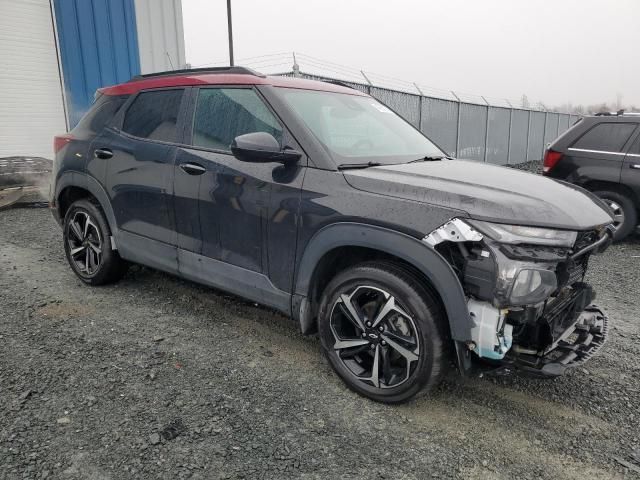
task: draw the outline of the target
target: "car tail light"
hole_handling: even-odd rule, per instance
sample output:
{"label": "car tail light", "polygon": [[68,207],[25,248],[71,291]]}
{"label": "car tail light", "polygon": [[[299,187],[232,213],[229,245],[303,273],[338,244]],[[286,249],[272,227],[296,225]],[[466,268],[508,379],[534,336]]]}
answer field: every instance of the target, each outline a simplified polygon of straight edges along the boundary
{"label": "car tail light", "polygon": [[72,140],[73,140],[73,136],[70,134],[62,134],[64,135],[59,135],[54,137],[53,147],[54,149],[54,154],[56,154],[68,143]]}
{"label": "car tail light", "polygon": [[548,149],[545,153],[543,164],[543,173],[547,173],[560,161],[563,156],[563,154],[550,149]]}

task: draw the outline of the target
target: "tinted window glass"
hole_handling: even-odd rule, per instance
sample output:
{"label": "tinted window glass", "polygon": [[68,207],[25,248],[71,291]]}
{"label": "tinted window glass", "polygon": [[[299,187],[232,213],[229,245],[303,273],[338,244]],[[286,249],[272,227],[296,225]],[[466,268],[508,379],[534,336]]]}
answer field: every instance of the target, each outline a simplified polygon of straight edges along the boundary
{"label": "tinted window glass", "polygon": [[629,150],[628,153],[636,154],[640,154],[640,137],[638,137],[632,146]]}
{"label": "tinted window glass", "polygon": [[624,123],[601,123],[591,129],[574,143],[573,148],[577,148],[593,150],[616,152],[620,152],[623,147],[636,127],[636,124]]}
{"label": "tinted window glass", "polygon": [[282,137],[282,130],[279,123],[263,102],[253,90],[243,89],[207,88],[199,91],[194,122],[192,144],[196,146],[228,151],[234,138],[243,134],[257,132],[265,132],[274,136],[280,144]]}
{"label": "tinted window glass", "polygon": [[127,111],[124,120],[123,131],[138,137],[169,142],[174,142],[177,138],[177,131],[176,127],[179,109],[183,93],[182,89],[140,93]]}
{"label": "tinted window glass", "polygon": [[411,125],[388,108],[371,97],[355,95],[288,88],[280,88],[278,91],[305,123],[317,138],[331,153],[337,163],[354,163],[352,159],[357,159],[357,163],[366,163],[365,159],[386,164],[399,163],[418,159],[428,156],[445,156],[443,152]]}
{"label": "tinted window glass", "polygon": [[78,124],[74,129],[74,132],[83,132],[89,134],[93,134],[97,133],[110,121],[129,96],[117,96],[101,95],[95,102],[90,109],[82,118]]}

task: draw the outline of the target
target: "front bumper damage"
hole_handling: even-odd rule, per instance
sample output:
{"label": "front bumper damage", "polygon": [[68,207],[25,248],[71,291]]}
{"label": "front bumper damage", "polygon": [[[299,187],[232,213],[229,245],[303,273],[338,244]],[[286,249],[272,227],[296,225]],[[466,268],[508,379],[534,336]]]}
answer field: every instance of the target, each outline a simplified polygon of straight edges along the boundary
{"label": "front bumper damage", "polygon": [[582,310],[580,306],[585,298],[584,292],[580,292],[559,301],[557,305],[552,305],[540,320],[556,325],[563,324],[566,328],[561,331],[556,331],[557,336],[551,344],[543,350],[537,351],[520,348],[517,344],[502,360],[500,370],[505,373],[512,369],[538,377],[556,377],[564,374],[568,369],[581,365],[595,355],[604,345],[608,336],[608,318],[605,312],[595,304],[589,304]]}
{"label": "front bumper damage", "polygon": [[[446,258],[457,273],[467,297],[470,325],[470,341],[456,341],[459,367],[463,373],[492,370],[496,373],[519,372],[534,376],[550,378],[562,375],[569,369],[585,362],[596,354],[606,342],[608,331],[608,318],[604,311],[594,304],[595,294],[591,286],[584,282],[590,255],[604,252],[611,242],[612,233],[609,227],[578,233],[572,246],[557,247],[552,245],[506,244],[479,234],[473,228],[465,229],[464,222],[453,220],[423,239]],[[540,273],[528,286],[521,295],[514,295],[517,279],[522,271]]]}

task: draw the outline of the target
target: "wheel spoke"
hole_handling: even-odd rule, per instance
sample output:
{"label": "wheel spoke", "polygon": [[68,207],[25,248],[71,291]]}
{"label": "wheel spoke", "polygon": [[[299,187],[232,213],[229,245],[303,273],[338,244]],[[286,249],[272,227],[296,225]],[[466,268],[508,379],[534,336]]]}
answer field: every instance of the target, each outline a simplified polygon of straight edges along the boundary
{"label": "wheel spoke", "polygon": [[72,257],[80,253],[85,250],[86,247],[84,245],[76,248],[73,248],[70,250],[70,254]]}
{"label": "wheel spoke", "polygon": [[418,359],[418,355],[402,346],[398,343],[393,340],[385,333],[380,335],[389,345],[401,355],[406,358],[409,363]]}
{"label": "wheel spoke", "polygon": [[87,216],[85,221],[84,232],[84,238],[86,238],[89,232],[89,227],[92,225],[88,216]]}
{"label": "wheel spoke", "polygon": [[369,341],[366,339],[352,339],[344,340],[336,339],[334,346],[334,350],[339,350],[343,349],[356,347],[369,344]]}
{"label": "wheel spoke", "polygon": [[101,247],[100,249],[99,245],[96,245],[92,242],[89,242],[88,244],[89,246],[95,253],[97,255],[101,254]]}
{"label": "wheel spoke", "polygon": [[70,230],[79,241],[83,241],[84,237],[82,233],[82,231],[79,225],[74,220],[70,222]]}
{"label": "wheel spoke", "polygon": [[386,300],[386,301],[379,311],[373,323],[372,327],[375,328],[390,312],[394,311],[407,318],[411,317],[395,304],[395,298],[390,295]]}
{"label": "wheel spoke", "polygon": [[361,316],[354,306],[351,301],[351,297],[343,294],[339,297],[348,314],[347,316],[352,323],[362,331],[364,332],[365,328],[363,320]]}

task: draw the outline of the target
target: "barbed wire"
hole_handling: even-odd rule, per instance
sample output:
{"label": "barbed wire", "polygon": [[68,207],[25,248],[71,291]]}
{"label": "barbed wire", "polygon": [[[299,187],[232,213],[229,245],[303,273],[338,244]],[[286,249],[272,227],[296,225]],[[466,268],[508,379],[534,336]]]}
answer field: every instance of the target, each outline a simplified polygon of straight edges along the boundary
{"label": "barbed wire", "polygon": [[[308,74],[324,77],[335,77],[335,79],[373,87],[399,91],[406,93],[481,105],[539,111],[548,111],[545,105],[540,102],[525,106],[519,101],[503,98],[458,91],[454,91],[427,85],[420,82],[411,82],[407,80],[376,72],[367,71],[299,52],[280,52],[240,58],[235,62],[267,74],[282,74],[283,67],[289,65],[292,70],[303,71]],[[228,64],[228,60],[216,60],[193,66],[197,68],[224,65]],[[274,68],[278,71],[269,71]]]}

